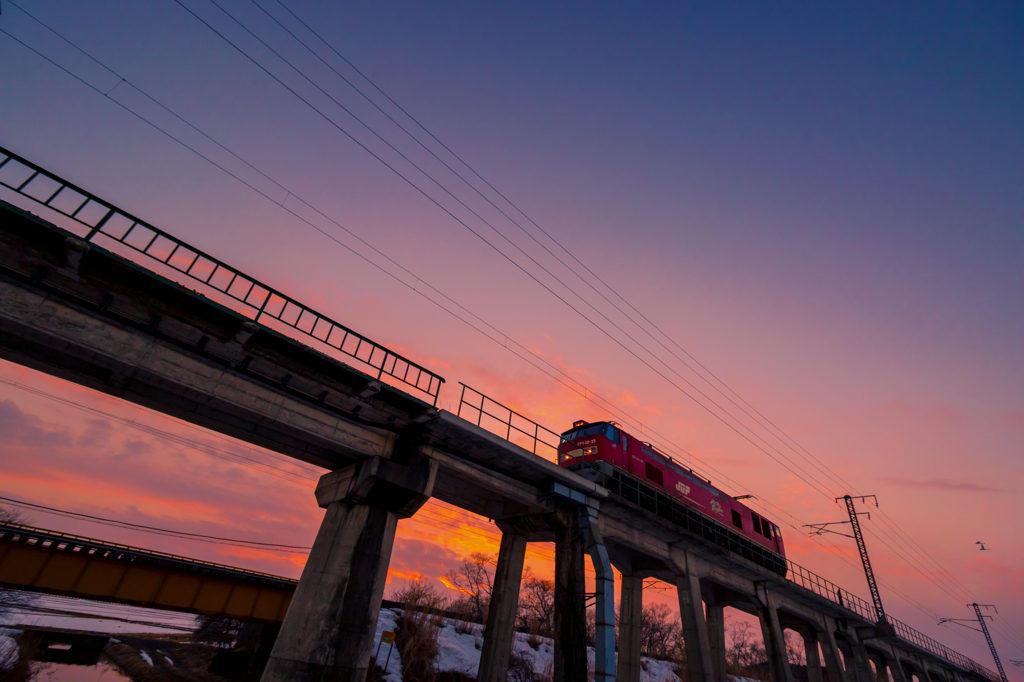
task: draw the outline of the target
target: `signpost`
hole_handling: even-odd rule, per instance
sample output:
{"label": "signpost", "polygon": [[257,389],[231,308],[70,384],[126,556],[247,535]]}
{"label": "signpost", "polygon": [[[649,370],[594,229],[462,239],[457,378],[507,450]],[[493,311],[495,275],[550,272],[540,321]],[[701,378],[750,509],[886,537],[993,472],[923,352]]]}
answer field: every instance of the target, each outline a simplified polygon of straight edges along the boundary
{"label": "signpost", "polygon": [[391,653],[394,647],[396,636],[395,632],[391,631],[383,631],[379,642],[377,651],[374,657],[375,661],[378,660],[380,648],[381,648],[382,644],[387,643],[390,645],[384,668],[385,674],[390,660]]}

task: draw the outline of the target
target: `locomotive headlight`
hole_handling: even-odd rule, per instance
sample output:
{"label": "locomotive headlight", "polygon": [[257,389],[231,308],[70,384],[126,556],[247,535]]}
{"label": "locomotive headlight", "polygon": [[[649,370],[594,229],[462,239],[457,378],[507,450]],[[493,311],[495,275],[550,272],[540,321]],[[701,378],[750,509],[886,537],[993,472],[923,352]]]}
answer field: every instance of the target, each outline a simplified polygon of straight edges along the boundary
{"label": "locomotive headlight", "polygon": [[597,455],[599,449],[595,446],[591,446],[583,449],[583,456],[592,455]]}

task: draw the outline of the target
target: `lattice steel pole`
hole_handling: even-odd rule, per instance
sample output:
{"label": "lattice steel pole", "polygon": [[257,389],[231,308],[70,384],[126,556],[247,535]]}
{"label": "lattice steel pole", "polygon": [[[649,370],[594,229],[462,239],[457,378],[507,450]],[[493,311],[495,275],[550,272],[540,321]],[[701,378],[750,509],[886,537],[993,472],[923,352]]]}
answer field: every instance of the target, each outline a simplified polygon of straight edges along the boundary
{"label": "lattice steel pole", "polygon": [[974,609],[983,633],[985,636],[992,655],[1001,678],[1002,682],[1008,682],[1005,672],[998,655],[993,641],[981,610],[982,606],[995,609],[994,605],[980,605],[976,603],[970,604]]}
{"label": "lattice steel pole", "polygon": [[[858,515],[854,506],[854,496],[846,495],[841,499],[845,501],[851,523],[872,598],[878,623],[887,624],[887,620],[881,600],[879,591],[867,551],[863,535],[859,524]],[[862,500],[873,495],[859,496],[856,498]]]}

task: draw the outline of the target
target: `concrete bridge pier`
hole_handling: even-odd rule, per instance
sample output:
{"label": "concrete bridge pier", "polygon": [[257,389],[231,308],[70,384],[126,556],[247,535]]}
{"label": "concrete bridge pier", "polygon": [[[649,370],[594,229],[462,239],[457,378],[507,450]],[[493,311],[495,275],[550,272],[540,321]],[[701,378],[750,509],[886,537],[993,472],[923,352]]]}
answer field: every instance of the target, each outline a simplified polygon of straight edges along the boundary
{"label": "concrete bridge pier", "polygon": [[875,682],[890,682],[889,677],[887,658],[882,652],[874,651],[868,651],[867,656],[869,660],[874,665],[875,673]]}
{"label": "concrete bridge pier", "polygon": [[850,632],[848,639],[848,644],[852,657],[852,671],[853,673],[851,682],[876,682],[873,674],[865,645],[855,633]]}
{"label": "concrete bridge pier", "polygon": [[553,682],[587,682],[587,658],[585,608],[586,597],[584,565],[585,539],[576,505],[561,505],[550,517],[555,536],[555,561]]}
{"label": "concrete bridge pier", "polygon": [[621,579],[619,609],[618,655],[616,671],[617,682],[640,682],[641,666],[641,633],[643,598],[643,575],[635,571],[632,558],[617,561],[616,566],[619,570]]}
{"label": "concrete bridge pier", "polygon": [[317,503],[327,510],[262,678],[263,682],[319,682],[323,680],[342,682],[364,682],[368,670],[383,591],[398,519],[412,516],[430,497],[437,471],[437,462],[422,459],[405,466],[380,457],[372,457],[352,466],[326,474],[320,479],[316,491]]}
{"label": "concrete bridge pier", "polygon": [[477,678],[478,682],[504,682],[507,674],[515,631],[515,627],[527,542],[527,536],[506,530],[502,535],[485,630]]}
{"label": "concrete bridge pier", "polygon": [[594,682],[615,682],[616,677],[615,662],[616,653],[614,595],[614,577],[608,553],[599,531],[596,506],[588,504],[578,507],[579,521],[584,538],[585,548],[591,559],[595,574],[595,667]]}
{"label": "concrete bridge pier", "polygon": [[[727,646],[725,631],[724,609],[726,605],[719,600],[719,595],[715,594],[714,598],[709,602],[705,600],[705,610],[709,639],[709,643],[712,660],[712,669],[714,682],[727,682],[727,664],[726,660]],[[721,592],[712,588],[713,593]]]}
{"label": "concrete bridge pier", "polygon": [[803,627],[799,631],[804,643],[808,682],[825,682],[822,673],[822,667],[821,658],[819,652],[819,643],[816,630],[812,627]]}
{"label": "concrete bridge pier", "polygon": [[787,654],[783,628],[780,623],[778,611],[778,605],[773,595],[759,585],[757,590],[763,597],[758,597],[758,615],[769,665],[775,682],[794,682],[794,678]]}
{"label": "concrete bridge pier", "polygon": [[821,647],[828,682],[846,682],[846,671],[835,636],[835,623],[833,619],[823,615],[821,628],[816,630],[816,637]]}
{"label": "concrete bridge pier", "polygon": [[693,554],[674,548],[672,555],[676,576],[676,583],[687,662],[689,682],[714,682],[714,666],[708,627],[703,606],[700,579],[707,569]]}
{"label": "concrete bridge pier", "polygon": [[899,655],[898,651],[895,647],[891,647],[893,654],[892,658],[890,662],[889,669],[892,675],[894,682],[911,682],[910,677],[907,673],[905,666]]}

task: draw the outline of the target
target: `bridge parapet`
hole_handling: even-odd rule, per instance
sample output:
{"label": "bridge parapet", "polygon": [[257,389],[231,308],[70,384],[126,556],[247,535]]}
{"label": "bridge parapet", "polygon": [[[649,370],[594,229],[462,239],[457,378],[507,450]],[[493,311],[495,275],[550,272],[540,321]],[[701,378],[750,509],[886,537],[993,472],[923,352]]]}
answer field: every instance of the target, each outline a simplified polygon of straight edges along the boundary
{"label": "bridge parapet", "polygon": [[436,404],[444,378],[270,286],[48,171],[0,146],[0,184],[63,218],[64,227],[81,236],[85,242],[109,246],[126,253],[146,256],[149,263],[175,279],[185,278],[197,292],[205,294],[260,323],[296,336],[315,347],[343,354],[375,370],[378,379],[389,377],[405,387],[424,393]]}

